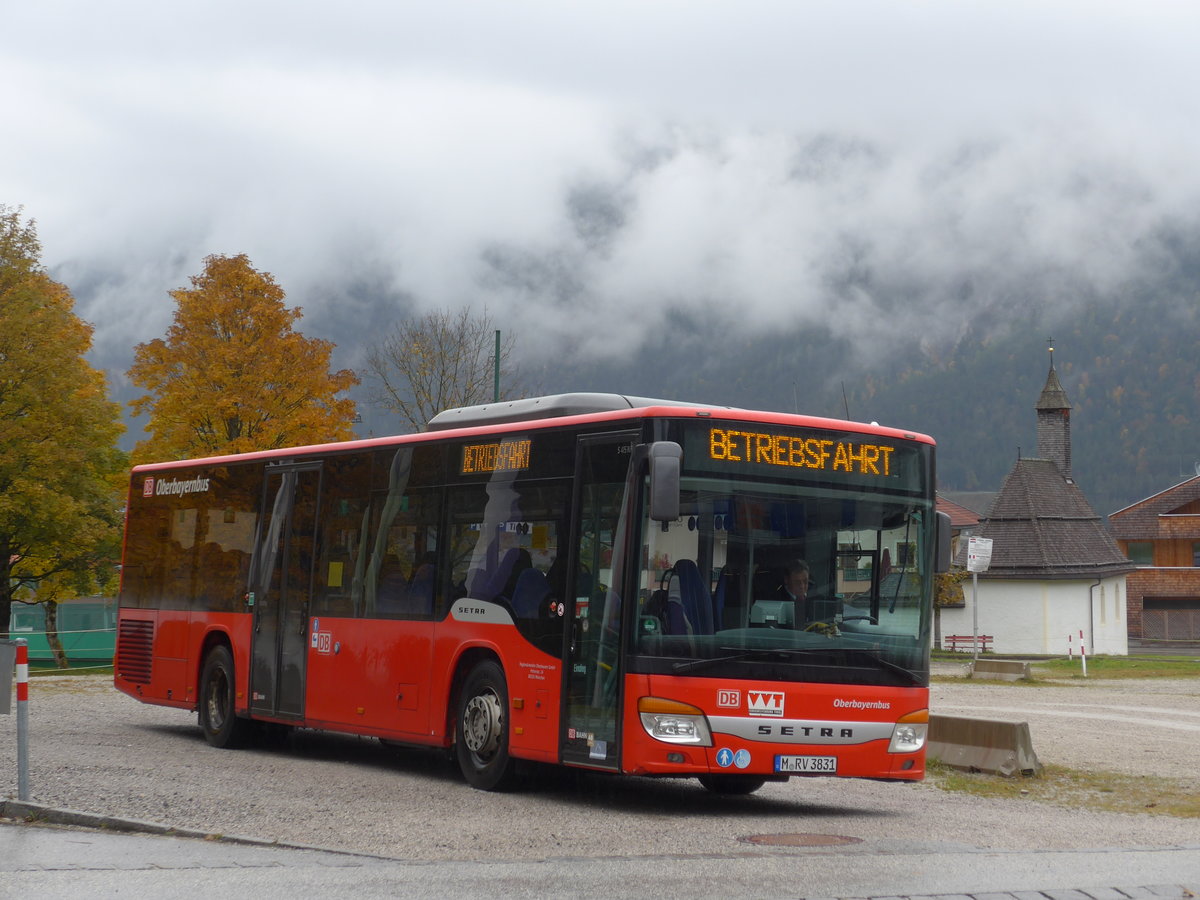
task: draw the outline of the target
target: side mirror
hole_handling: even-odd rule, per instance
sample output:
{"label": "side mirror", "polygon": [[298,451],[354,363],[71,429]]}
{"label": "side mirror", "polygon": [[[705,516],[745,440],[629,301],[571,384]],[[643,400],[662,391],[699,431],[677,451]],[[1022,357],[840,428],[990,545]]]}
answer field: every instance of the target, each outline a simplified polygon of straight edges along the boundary
{"label": "side mirror", "polygon": [[667,441],[659,441],[649,445],[649,514],[651,519],[661,522],[669,522],[678,519],[680,514],[680,480],[682,449],[678,443]]}
{"label": "side mirror", "polygon": [[936,542],[935,571],[941,573],[949,571],[952,561],[952,526],[950,516],[943,512],[936,512]]}

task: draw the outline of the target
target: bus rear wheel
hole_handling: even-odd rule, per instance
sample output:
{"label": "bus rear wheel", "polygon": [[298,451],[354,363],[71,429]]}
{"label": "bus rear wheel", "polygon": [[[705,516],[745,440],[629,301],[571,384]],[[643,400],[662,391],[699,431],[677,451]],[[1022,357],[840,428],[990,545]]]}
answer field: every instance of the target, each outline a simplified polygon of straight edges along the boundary
{"label": "bus rear wheel", "polygon": [[508,752],[508,703],[506,682],[502,668],[495,661],[487,660],[476,665],[467,676],[460,695],[456,727],[455,751],[460,768],[467,782],[475,788],[488,791],[506,790],[515,783],[515,765]]}
{"label": "bus rear wheel", "polygon": [[767,778],[750,775],[715,775],[713,776],[699,776],[698,780],[704,788],[713,793],[725,795],[748,795],[754,793],[766,783]]}
{"label": "bus rear wheel", "polygon": [[232,655],[226,646],[220,645],[213,648],[207,656],[201,675],[201,686],[199,702],[199,723],[207,742],[212,746],[224,749],[233,749],[247,744],[251,729],[251,721],[237,717],[235,698],[235,676]]}

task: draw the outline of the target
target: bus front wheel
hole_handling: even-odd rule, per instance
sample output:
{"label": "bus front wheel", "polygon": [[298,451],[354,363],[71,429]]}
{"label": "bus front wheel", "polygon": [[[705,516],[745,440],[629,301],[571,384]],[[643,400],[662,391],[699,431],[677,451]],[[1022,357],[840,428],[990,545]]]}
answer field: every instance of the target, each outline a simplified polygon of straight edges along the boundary
{"label": "bus front wheel", "polygon": [[508,703],[506,682],[502,668],[495,661],[487,660],[476,665],[467,676],[460,694],[456,727],[455,751],[460,768],[467,782],[475,788],[488,791],[505,790],[513,785],[515,778],[515,765],[508,752]]}
{"label": "bus front wheel", "polygon": [[212,746],[224,749],[233,749],[244,745],[247,741],[251,727],[249,720],[237,717],[235,711],[235,678],[233,660],[229,649],[223,645],[218,645],[211,650],[207,657],[202,671],[199,704],[199,723],[207,742]]}

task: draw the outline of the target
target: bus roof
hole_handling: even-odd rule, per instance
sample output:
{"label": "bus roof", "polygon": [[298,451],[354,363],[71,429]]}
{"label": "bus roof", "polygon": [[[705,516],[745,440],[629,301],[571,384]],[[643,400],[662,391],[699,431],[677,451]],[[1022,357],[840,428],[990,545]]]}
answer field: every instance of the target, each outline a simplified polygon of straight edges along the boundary
{"label": "bus roof", "polygon": [[496,402],[444,410],[433,417],[428,424],[429,431],[485,425],[506,424],[523,421],[663,406],[674,407],[732,409],[691,402],[653,399],[609,393],[566,393],[548,396]]}
{"label": "bus roof", "polygon": [[465,434],[501,432],[507,424],[528,423],[531,428],[573,424],[580,419],[600,422],[617,420],[628,417],[691,416],[857,432],[888,436],[930,444],[936,443],[927,435],[885,426],[798,414],[751,410],[735,407],[603,393],[567,393],[556,395],[449,409],[435,415],[424,432],[360,439],[351,441],[283,448],[184,460],[140,464],[133,471],[161,470],[196,465],[207,465],[254,459],[274,459],[335,452],[454,437],[453,431]]}

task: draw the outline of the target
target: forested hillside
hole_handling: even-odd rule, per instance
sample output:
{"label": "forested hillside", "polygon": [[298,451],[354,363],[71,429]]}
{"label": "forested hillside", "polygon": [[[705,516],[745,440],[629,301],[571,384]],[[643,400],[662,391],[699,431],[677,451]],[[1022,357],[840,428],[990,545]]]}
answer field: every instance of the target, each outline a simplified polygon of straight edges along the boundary
{"label": "forested hillside", "polygon": [[1200,294],[1174,280],[1128,298],[1121,307],[1099,302],[1071,308],[1066,316],[1052,307],[1029,310],[1005,323],[988,322],[989,337],[969,330],[953,347],[922,348],[919,336],[905,336],[901,350],[865,370],[847,363],[849,348],[818,332],[753,338],[716,334],[683,322],[648,345],[634,365],[576,367],[550,379],[553,389],[602,389],[809,413],[896,425],[929,433],[939,441],[938,480],[944,490],[997,490],[1019,454],[1036,456],[1036,404],[1049,367],[1048,339],[1053,337],[1055,365],[1072,404],[1073,473],[1097,512],[1104,516],[1193,475],[1200,460]]}

